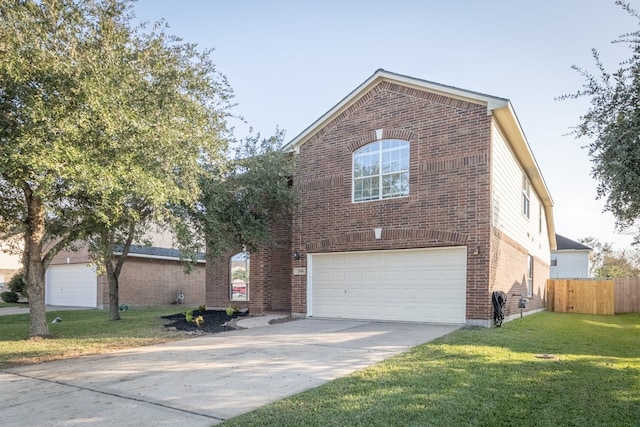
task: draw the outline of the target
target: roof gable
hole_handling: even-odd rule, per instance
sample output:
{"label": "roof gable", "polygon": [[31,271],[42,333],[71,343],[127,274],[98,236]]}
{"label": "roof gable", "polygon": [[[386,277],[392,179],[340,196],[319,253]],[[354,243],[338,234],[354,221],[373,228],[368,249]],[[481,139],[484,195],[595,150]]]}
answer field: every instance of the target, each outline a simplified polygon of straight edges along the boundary
{"label": "roof gable", "polygon": [[383,82],[388,82],[464,101],[481,105],[486,105],[488,115],[496,108],[502,108],[509,105],[509,100],[468,90],[402,75],[379,69],[364,82],[288,143],[283,149],[298,151],[299,146],[356,102],[376,86]]}
{"label": "roof gable", "polygon": [[485,94],[390,72],[379,68],[374,74],[283,147],[284,150],[299,152],[299,147],[319,132],[354,104],[358,102],[381,83],[387,82],[475,104],[486,106],[487,114],[493,117],[505,134],[518,160],[522,166],[543,205],[547,222],[547,233],[550,245],[552,250],[556,248],[556,239],[552,208],[553,201],[543,177],[510,101],[508,99]]}

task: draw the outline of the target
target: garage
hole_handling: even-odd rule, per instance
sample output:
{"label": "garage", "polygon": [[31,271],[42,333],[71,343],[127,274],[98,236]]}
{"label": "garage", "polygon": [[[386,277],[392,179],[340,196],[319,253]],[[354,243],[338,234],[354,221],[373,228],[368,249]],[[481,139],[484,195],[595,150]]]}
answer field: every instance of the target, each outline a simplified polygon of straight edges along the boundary
{"label": "garage", "polygon": [[46,274],[46,303],[49,305],[68,306],[83,307],[97,307],[97,277],[95,272],[87,265],[75,265],[53,265],[48,267]]}
{"label": "garage", "polygon": [[309,254],[308,259],[308,315],[316,317],[386,320],[391,321],[413,321],[435,323],[466,323],[466,247],[450,247],[446,248],[320,254]]}

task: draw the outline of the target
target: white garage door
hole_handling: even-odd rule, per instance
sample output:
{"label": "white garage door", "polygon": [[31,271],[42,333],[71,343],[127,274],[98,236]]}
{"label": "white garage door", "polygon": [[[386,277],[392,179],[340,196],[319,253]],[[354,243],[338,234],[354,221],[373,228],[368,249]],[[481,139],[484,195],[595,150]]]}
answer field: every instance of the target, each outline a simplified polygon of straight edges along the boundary
{"label": "white garage door", "polygon": [[466,319],[466,247],[453,247],[449,248],[322,254],[309,255],[309,290],[308,311],[311,316],[322,317],[444,323],[464,323]]}
{"label": "white garage door", "polygon": [[54,265],[48,267],[46,274],[46,303],[52,305],[85,307],[97,307],[97,282],[96,273],[89,267],[85,265]]}

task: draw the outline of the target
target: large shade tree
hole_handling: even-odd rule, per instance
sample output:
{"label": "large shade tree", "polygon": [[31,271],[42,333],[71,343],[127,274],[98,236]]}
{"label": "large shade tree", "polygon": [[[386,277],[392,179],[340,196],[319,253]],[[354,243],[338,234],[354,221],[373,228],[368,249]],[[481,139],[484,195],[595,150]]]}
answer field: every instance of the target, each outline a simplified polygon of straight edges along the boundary
{"label": "large shade tree", "polygon": [[[565,95],[561,99],[589,98],[590,102],[589,110],[580,117],[580,121],[575,130],[576,136],[588,138],[587,148],[593,164],[592,175],[598,181],[597,195],[606,200],[605,209],[613,213],[617,221],[617,226],[623,229],[635,225],[640,217],[640,29],[621,35],[614,43],[626,44],[631,49],[631,57],[621,63],[613,73],[608,71],[597,50],[592,50],[597,70],[595,74],[577,66],[572,67],[585,79],[582,89],[573,94]],[[640,15],[628,2],[617,0],[616,4],[623,9],[640,24]]]}
{"label": "large shade tree", "polygon": [[[7,234],[24,236],[23,261],[30,299],[31,336],[48,335],[45,313],[44,276],[46,267],[58,251],[79,240],[91,240],[95,258],[101,261],[112,285],[110,302],[117,302],[117,278],[131,240],[142,232],[141,225],[150,220],[170,224],[174,221],[172,205],[189,205],[199,197],[198,181],[206,171],[201,166],[219,160],[225,143],[225,117],[230,91],[225,79],[216,72],[208,52],[200,53],[196,48],[164,34],[162,25],[150,31],[132,27],[129,2],[112,0],[97,1],[81,0],[0,0],[0,230]],[[119,244],[124,257],[114,260],[111,254]]]}
{"label": "large shade tree", "polygon": [[209,173],[202,176],[201,183],[202,192],[198,204],[190,213],[195,220],[193,228],[206,237],[206,248],[210,257],[218,256],[230,249],[242,247],[251,252],[270,245],[275,246],[280,245],[277,233],[278,228],[290,226],[291,214],[298,200],[296,190],[293,184],[294,163],[295,159],[293,153],[282,150],[284,131],[277,130],[274,136],[262,139],[259,134],[250,136],[240,142],[232,159],[221,167],[215,164],[209,165]]}
{"label": "large shade tree", "polygon": [[598,278],[612,278],[621,277],[625,278],[632,277],[640,277],[640,253],[637,249],[631,250],[615,250],[612,243],[602,242],[591,236],[578,240],[582,243],[590,247],[592,250],[590,266],[590,276]]}

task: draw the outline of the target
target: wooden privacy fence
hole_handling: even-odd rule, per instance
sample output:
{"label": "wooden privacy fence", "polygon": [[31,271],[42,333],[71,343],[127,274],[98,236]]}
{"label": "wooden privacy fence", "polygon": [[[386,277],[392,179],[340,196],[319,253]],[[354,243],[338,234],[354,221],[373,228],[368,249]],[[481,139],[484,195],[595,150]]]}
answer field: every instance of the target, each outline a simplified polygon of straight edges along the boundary
{"label": "wooden privacy fence", "polygon": [[620,278],[615,280],[615,313],[640,313],[640,278]]}
{"label": "wooden privacy fence", "polygon": [[601,314],[630,313],[640,312],[640,278],[621,278],[613,280],[591,279],[548,279],[547,284],[547,307],[548,311],[594,314]]}

